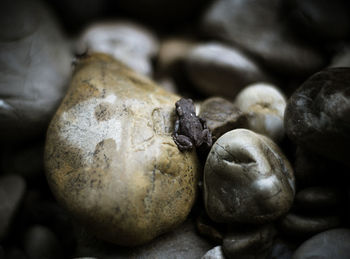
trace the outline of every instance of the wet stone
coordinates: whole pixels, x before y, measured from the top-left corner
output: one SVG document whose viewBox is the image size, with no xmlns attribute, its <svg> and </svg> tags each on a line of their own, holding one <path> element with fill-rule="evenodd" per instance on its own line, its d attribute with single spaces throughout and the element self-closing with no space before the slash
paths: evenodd
<svg viewBox="0 0 350 259">
<path fill-rule="evenodd" d="M 271 140 L 264 136 L 245 129 L 236 129 L 226 133 L 215 142 L 206 160 L 204 171 L 204 198 L 206 211 L 211 219 L 216 222 L 225 223 L 248 223 L 259 224 L 272 221 L 285 214 L 290 208 L 293 202 L 295 190 L 295 185 L 293 171 L 288 161 L 275 143 Z"/>
<path fill-rule="evenodd" d="M 312 237 L 303 243 L 295 252 L 292 259 L 311 259 L 313 258 L 326 259 L 330 258 L 335 259 L 348 259 L 350 254 L 350 245 L 349 247 L 350 239 L 350 229 L 343 228 L 339 228 L 326 231 L 318 234 Z"/>
<path fill-rule="evenodd" d="M 227 100 L 223 98 L 219 97 L 212 97 L 207 99 L 201 104 L 199 116 L 207 121 L 206 123 L 211 132 L 213 137 L 217 139 L 222 135 L 227 132 L 234 129 L 239 128 L 246 126 L 246 118 L 243 114 L 237 107 Z"/>
<path fill-rule="evenodd" d="M 251 58 L 239 50 L 220 43 L 212 42 L 198 45 L 189 52 L 185 62 L 187 72 L 191 80 L 201 93 L 208 95 L 222 96 L 226 98 L 234 98 L 239 90 L 250 83 L 268 80 L 268 77 Z"/>
<path fill-rule="evenodd" d="M 300 146 L 324 157 L 341 162 L 349 167 L 350 163 L 347 153 L 350 140 L 350 97 L 349 93 L 350 85 L 350 68 L 330 68 L 321 71 L 313 75 L 298 88 L 290 98 L 287 104 L 284 120 L 285 129 L 288 137 Z"/>
</svg>

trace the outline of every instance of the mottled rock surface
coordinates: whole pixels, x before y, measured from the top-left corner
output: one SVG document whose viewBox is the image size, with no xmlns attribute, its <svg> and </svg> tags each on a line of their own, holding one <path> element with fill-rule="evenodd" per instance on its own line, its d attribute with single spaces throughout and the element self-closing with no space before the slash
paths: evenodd
<svg viewBox="0 0 350 259">
<path fill-rule="evenodd" d="M 289 210 L 293 202 L 295 190 L 295 183 L 293 171 L 288 161 L 274 142 L 264 136 L 245 129 L 236 129 L 226 133 L 215 142 L 206 160 L 204 171 L 204 198 L 206 210 L 210 218 L 216 222 L 229 223 L 262 223 L 272 221 L 284 214 Z"/>
<path fill-rule="evenodd" d="M 107 55 L 97 54 L 83 59 L 77 67 L 68 92 L 51 123 L 47 135 L 45 154 L 45 162 L 48 181 L 53 192 L 60 203 L 83 224 L 100 238 L 122 245 L 131 246 L 147 242 L 178 225 L 184 221 L 192 206 L 196 195 L 196 185 L 199 171 L 195 152 L 180 152 L 171 136 L 175 120 L 174 105 L 179 97 L 165 91 L 146 78 L 135 73 Z"/>
</svg>

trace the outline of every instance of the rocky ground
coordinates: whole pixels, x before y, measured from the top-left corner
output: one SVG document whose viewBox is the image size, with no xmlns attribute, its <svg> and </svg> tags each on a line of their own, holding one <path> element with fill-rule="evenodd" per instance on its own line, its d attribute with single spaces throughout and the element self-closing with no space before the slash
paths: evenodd
<svg viewBox="0 0 350 259">
<path fill-rule="evenodd" d="M 350 201 L 348 149 L 350 145 L 350 4 L 345 0 L 326 1 L 296 0 L 168 0 L 128 0 L 48 1 L 4 0 L 0 12 L 0 258 L 20 259 L 69 258 L 243 258 L 295 258 L 350 258 Z M 195 102 L 183 102 L 174 105 L 181 97 L 190 98 Z"/>
</svg>

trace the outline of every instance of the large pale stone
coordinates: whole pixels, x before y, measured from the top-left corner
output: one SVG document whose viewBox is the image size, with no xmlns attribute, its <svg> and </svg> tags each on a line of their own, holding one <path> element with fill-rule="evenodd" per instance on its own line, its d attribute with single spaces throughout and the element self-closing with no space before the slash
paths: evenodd
<svg viewBox="0 0 350 259">
<path fill-rule="evenodd" d="M 74 216 L 100 238 L 122 245 L 136 245 L 146 242 L 178 225 L 185 220 L 194 202 L 198 172 L 198 162 L 194 151 L 181 153 L 173 141 L 171 136 L 175 119 L 174 106 L 179 97 L 165 91 L 146 78 L 138 75 L 110 57 L 102 54 L 93 54 L 80 62 L 77 67 L 67 94 L 49 126 L 45 151 L 45 163 L 48 181 L 52 190 L 59 202 L 65 206 Z"/>
</svg>

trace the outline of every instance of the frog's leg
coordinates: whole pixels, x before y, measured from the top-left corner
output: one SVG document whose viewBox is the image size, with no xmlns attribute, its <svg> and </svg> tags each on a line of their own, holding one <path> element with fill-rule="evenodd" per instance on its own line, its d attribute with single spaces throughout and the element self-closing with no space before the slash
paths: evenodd
<svg viewBox="0 0 350 259">
<path fill-rule="evenodd" d="M 173 136 L 173 139 L 176 144 L 178 147 L 180 151 L 182 151 L 191 150 L 193 147 L 193 143 L 192 145 L 191 139 L 184 135 L 178 135 L 176 132 Z"/>
<path fill-rule="evenodd" d="M 212 140 L 211 131 L 210 133 L 209 128 L 208 130 L 207 128 L 203 130 L 201 135 L 202 137 L 201 136 L 202 143 L 200 144 L 204 143 L 209 147 L 213 146 L 212 145 Z"/>
<path fill-rule="evenodd" d="M 202 125 L 203 129 L 207 129 L 208 128 L 206 123 L 206 119 L 199 117 L 198 118 Z"/>
</svg>

